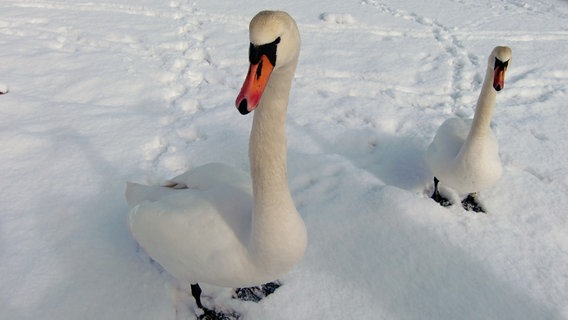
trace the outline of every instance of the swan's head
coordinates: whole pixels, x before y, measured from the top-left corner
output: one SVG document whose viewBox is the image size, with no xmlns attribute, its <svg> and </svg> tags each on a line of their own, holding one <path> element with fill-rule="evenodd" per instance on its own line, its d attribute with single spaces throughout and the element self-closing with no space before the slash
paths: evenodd
<svg viewBox="0 0 568 320">
<path fill-rule="evenodd" d="M 249 28 L 250 39 L 249 58 L 250 66 L 242 88 L 236 100 L 236 105 L 238 109 L 242 114 L 246 114 L 252 111 L 258 106 L 260 99 L 272 73 L 277 73 L 280 69 L 285 70 L 290 67 L 294 70 L 299 56 L 300 40 L 299 32 L 296 24 L 292 17 L 285 12 L 279 11 L 261 11 L 251 20 Z"/>
<path fill-rule="evenodd" d="M 503 46 L 495 47 L 490 56 L 489 61 L 489 66 L 493 71 L 493 88 L 497 91 L 503 90 L 504 85 L 505 73 L 511 61 L 512 57 L 512 51 L 509 47 Z"/>
</svg>

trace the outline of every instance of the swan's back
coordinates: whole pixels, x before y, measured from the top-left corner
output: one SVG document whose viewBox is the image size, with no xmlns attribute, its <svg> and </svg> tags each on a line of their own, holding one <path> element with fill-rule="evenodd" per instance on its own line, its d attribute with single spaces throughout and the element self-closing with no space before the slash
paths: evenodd
<svg viewBox="0 0 568 320">
<path fill-rule="evenodd" d="M 241 286 L 243 280 L 253 268 L 249 263 L 247 249 L 251 227 L 252 195 L 250 180 L 244 172 L 221 164 L 208 164 L 172 179 L 175 183 L 184 184 L 188 188 L 180 189 L 158 186 L 146 186 L 128 183 L 126 194 L 133 207 L 129 216 L 130 228 L 133 236 L 151 257 L 158 262 L 169 272 L 177 278 L 192 282 L 201 281 L 222 286 L 233 286 L 234 282 Z"/>
<path fill-rule="evenodd" d="M 244 172 L 221 163 L 210 163 L 186 172 L 166 182 L 160 186 L 150 186 L 129 182 L 127 184 L 125 195 L 128 203 L 131 208 L 145 201 L 158 201 L 163 197 L 172 194 L 177 193 L 181 190 L 188 189 L 206 190 L 218 185 L 232 185 L 245 189 L 249 188 L 252 195 L 250 177 Z"/>
</svg>

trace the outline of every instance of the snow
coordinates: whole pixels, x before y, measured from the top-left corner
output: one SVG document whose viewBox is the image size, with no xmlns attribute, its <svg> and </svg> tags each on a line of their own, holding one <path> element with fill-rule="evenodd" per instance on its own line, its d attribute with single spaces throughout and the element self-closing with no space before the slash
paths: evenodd
<svg viewBox="0 0 568 320">
<path fill-rule="evenodd" d="M 2 0 L 0 8 L 0 172 L 0 319 L 192 319 L 195 305 L 184 284 L 180 284 L 147 257 L 131 237 L 126 223 L 127 205 L 123 194 L 126 181 L 157 183 L 202 164 L 218 160 L 248 171 L 247 145 L 252 116 L 241 116 L 233 105 L 247 70 L 248 22 L 257 11 L 274 7 L 288 11 L 298 22 L 303 41 L 300 62 L 292 90 L 288 119 L 289 177 L 291 191 L 308 228 L 309 244 L 305 257 L 293 271 L 281 279 L 283 286 L 259 303 L 231 300 L 231 289 L 202 285 L 207 300 L 240 312 L 244 319 L 568 319 L 568 218 L 568 184 L 566 107 L 568 78 L 568 7 L 565 1 L 517 0 L 491 1 L 452 0 L 422 1 L 365 0 L 361 1 L 267 1 L 261 6 L 243 1 L 140 1 Z M 478 195 L 489 214 L 468 213 L 458 206 L 443 209 L 429 198 L 433 181 L 422 157 L 438 126 L 450 116 L 471 117 L 483 78 L 487 56 L 495 45 L 508 45 L 514 50 L 504 89 L 498 95 L 493 123 L 505 172 L 496 186 Z"/>
</svg>

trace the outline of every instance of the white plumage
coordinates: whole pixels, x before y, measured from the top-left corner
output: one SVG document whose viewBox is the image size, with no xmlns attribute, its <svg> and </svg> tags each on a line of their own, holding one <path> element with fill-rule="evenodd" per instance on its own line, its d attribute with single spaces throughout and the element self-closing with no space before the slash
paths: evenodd
<svg viewBox="0 0 568 320">
<path fill-rule="evenodd" d="M 469 194 L 467 201 L 473 201 L 475 193 L 486 189 L 494 185 L 502 175 L 502 167 L 498 149 L 498 142 L 490 127 L 495 104 L 496 93 L 503 88 L 505 73 L 512 57 L 511 48 L 498 46 L 494 49 L 489 58 L 486 75 L 477 104 L 473 120 L 464 120 L 457 118 L 448 119 L 441 125 L 426 153 L 426 158 L 429 166 L 435 177 L 435 190 L 432 196 L 435 200 L 443 204 L 449 204 L 448 200 L 443 198 L 439 195 L 437 186 L 438 182 L 451 188 L 461 195 Z M 469 204 L 462 202 L 467 210 L 471 208 L 476 211 L 484 211 L 481 207 L 475 203 Z"/>
<path fill-rule="evenodd" d="M 293 19 L 284 12 L 262 11 L 250 23 L 251 53 L 251 68 L 235 104 L 243 114 L 255 110 L 249 149 L 251 176 L 237 169 L 218 163 L 204 165 L 172 179 L 167 186 L 148 186 L 132 183 L 127 184 L 126 197 L 132 209 L 129 218 L 132 235 L 151 257 L 178 279 L 193 284 L 200 282 L 227 287 L 241 287 L 259 285 L 276 279 L 291 269 L 303 256 L 307 243 L 307 235 L 303 220 L 296 210 L 288 188 L 286 169 L 286 139 L 285 124 L 289 93 L 298 59 L 300 44 L 299 32 Z"/>
</svg>

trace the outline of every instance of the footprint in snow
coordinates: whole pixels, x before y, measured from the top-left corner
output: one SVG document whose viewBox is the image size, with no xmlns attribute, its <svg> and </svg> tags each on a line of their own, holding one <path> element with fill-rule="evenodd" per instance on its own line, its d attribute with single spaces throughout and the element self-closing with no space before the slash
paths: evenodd
<svg viewBox="0 0 568 320">
<path fill-rule="evenodd" d="M 327 13 L 324 13 L 320 14 L 319 19 L 324 22 L 330 24 L 336 24 L 340 25 L 351 24 L 355 23 L 355 19 L 349 14 L 339 14 Z"/>
</svg>

